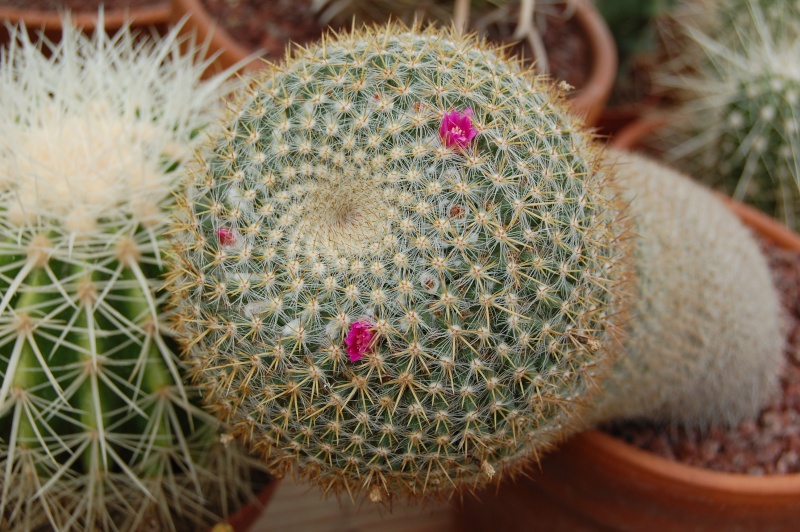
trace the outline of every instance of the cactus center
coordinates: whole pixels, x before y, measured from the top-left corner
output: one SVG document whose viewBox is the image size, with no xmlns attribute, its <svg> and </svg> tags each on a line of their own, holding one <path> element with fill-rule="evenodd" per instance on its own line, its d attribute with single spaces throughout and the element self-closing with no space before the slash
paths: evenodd
<svg viewBox="0 0 800 532">
<path fill-rule="evenodd" d="M 351 167 L 321 171 L 320 179 L 303 184 L 296 189 L 300 215 L 298 235 L 303 241 L 317 251 L 330 256 L 340 256 L 366 253 L 374 244 L 379 243 L 389 232 L 388 217 L 389 206 L 383 197 L 385 193 L 366 169 Z"/>
</svg>

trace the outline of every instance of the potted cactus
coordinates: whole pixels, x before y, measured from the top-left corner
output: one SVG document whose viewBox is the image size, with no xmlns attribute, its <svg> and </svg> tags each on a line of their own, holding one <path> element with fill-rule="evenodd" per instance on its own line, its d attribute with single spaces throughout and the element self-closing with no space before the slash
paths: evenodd
<svg viewBox="0 0 800 532">
<path fill-rule="evenodd" d="M 226 74 L 200 81 L 207 64 L 200 59 L 206 50 L 180 38 L 176 27 L 163 38 L 143 39 L 126 26 L 111 37 L 100 27 L 90 38 L 66 18 L 61 42 L 32 42 L 23 28 L 11 27 L 12 41 L 0 59 L 0 375 L 0 518 L 3 530 L 190 529 L 211 525 L 247 502 L 267 478 L 264 467 L 229 437 L 224 426 L 200 408 L 198 391 L 184 382 L 184 365 L 177 355 L 166 318 L 161 281 L 167 210 L 185 161 L 231 87 Z M 180 53 L 181 43 L 188 47 L 188 56 Z"/>
<path fill-rule="evenodd" d="M 473 490 L 519 471 L 567 436 L 604 419 L 647 416 L 695 425 L 750 416 L 775 390 L 783 342 L 778 300 L 762 256 L 749 233 L 710 193 L 650 162 L 620 155 L 609 157 L 565 106 L 559 90 L 485 42 L 450 31 L 409 29 L 394 25 L 330 38 L 259 74 L 199 152 L 180 197 L 169 283 L 181 343 L 210 410 L 231 424 L 233 433 L 261 455 L 275 475 L 295 474 L 321 486 L 327 492 L 385 501 Z M 692 301 L 679 331 L 654 326 L 687 297 Z M 667 261 L 658 245 L 671 234 L 690 235 Z M 749 301 L 746 312 L 729 312 L 706 292 L 722 290 L 722 302 Z M 676 269 L 683 273 L 678 291 L 659 287 Z M 671 354 L 672 365 L 662 363 L 669 345 L 687 351 Z M 693 376 L 682 383 L 670 382 L 673 370 Z M 693 335 L 697 345 L 678 345 L 683 334 Z M 743 368 L 731 379 L 725 368 Z"/>
</svg>

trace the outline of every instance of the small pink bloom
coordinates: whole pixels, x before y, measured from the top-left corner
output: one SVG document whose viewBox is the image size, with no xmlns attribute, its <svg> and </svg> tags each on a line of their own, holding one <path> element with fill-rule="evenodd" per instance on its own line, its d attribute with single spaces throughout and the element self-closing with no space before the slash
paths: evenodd
<svg viewBox="0 0 800 532">
<path fill-rule="evenodd" d="M 371 348 L 375 335 L 372 330 L 372 325 L 368 322 L 364 320 L 359 320 L 352 324 L 345 339 L 346 349 L 351 362 L 357 362 Z"/>
<path fill-rule="evenodd" d="M 220 243 L 224 246 L 229 246 L 234 245 L 236 241 L 236 237 L 234 231 L 230 229 L 225 228 L 221 228 L 216 231 L 216 233 Z"/>
<path fill-rule="evenodd" d="M 447 147 L 457 146 L 459 148 L 465 148 L 478 133 L 477 129 L 473 127 L 471 119 L 472 115 L 472 108 L 465 108 L 463 114 L 455 110 L 448 112 L 444 114 L 440 128 L 440 136 Z"/>
</svg>

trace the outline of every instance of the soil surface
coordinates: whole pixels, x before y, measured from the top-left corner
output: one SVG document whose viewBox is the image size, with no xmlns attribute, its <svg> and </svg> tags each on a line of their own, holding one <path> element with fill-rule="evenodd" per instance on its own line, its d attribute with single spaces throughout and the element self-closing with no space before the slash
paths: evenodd
<svg viewBox="0 0 800 532">
<path fill-rule="evenodd" d="M 264 49 L 270 59 L 277 60 L 283 58 L 288 43 L 305 44 L 317 40 L 327 28 L 319 24 L 313 11 L 311 0 L 202 0 L 211 15 L 221 23 L 231 35 L 247 49 Z M 574 87 L 579 88 L 585 85 L 591 70 L 591 51 L 578 22 L 574 17 L 566 19 L 553 15 L 545 15 L 543 39 L 547 50 L 553 77 L 567 82 Z M 526 45 L 519 45 L 513 49 L 516 53 L 529 58 L 534 55 Z M 350 29 L 350 23 L 336 29 Z"/>
<path fill-rule="evenodd" d="M 100 6 L 103 5 L 106 12 L 144 7 L 151 7 L 167 5 L 170 0 L 0 0 L 0 8 L 7 8 L 26 9 L 36 11 L 57 11 L 68 9 L 74 12 L 97 12 Z"/>
<path fill-rule="evenodd" d="M 763 410 L 757 420 L 746 421 L 731 429 L 713 429 L 702 431 L 640 423 L 619 423 L 603 428 L 606 432 L 638 447 L 666 458 L 693 466 L 719 471 L 754 475 L 800 473 L 800 251 L 782 249 L 763 241 L 762 248 L 768 260 L 787 315 L 787 347 L 785 351 L 786 366 L 782 382 L 782 394 Z"/>
</svg>

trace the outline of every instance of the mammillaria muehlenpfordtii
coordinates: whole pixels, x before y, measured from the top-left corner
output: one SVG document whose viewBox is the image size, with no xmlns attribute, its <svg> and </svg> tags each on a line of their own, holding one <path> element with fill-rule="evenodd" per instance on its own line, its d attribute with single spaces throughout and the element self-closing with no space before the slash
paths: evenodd
<svg viewBox="0 0 800 532">
<path fill-rule="evenodd" d="M 171 282 L 181 335 L 210 404 L 280 475 L 292 469 L 333 491 L 369 491 L 371 498 L 445 491 L 459 484 L 477 485 L 491 478 L 495 470 L 511 470 L 558 440 L 577 424 L 594 384 L 616 350 L 609 350 L 623 310 L 618 284 L 625 278 L 619 208 L 591 137 L 564 109 L 557 91 L 483 43 L 447 32 L 414 32 L 394 27 L 345 35 L 296 53 L 286 64 L 269 68 L 231 110 L 222 132 L 208 142 L 189 180 L 183 217 L 177 227 L 176 266 Z"/>
<path fill-rule="evenodd" d="M 91 38 L 66 21 L 60 42 L 33 44 L 24 29 L 15 28 L 0 61 L 0 428 L 0 526 L 5 530 L 90 530 L 197 529 L 215 522 L 252 496 L 251 472 L 264 468 L 238 445 L 220 441 L 220 423 L 200 408 L 196 389 L 184 385 L 180 358 L 173 350 L 163 308 L 161 257 L 171 193 L 201 129 L 207 125 L 229 89 L 225 74 L 201 81 L 206 64 L 198 59 L 205 50 L 191 43 L 182 56 L 177 29 L 158 39 L 137 38 L 127 27 L 114 36 L 105 35 L 102 24 Z"/>
</svg>

